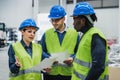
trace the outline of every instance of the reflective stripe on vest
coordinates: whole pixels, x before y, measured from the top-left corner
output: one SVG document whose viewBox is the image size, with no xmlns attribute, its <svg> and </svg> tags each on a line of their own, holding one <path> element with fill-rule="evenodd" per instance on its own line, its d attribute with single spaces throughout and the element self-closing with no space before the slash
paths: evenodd
<svg viewBox="0 0 120 80">
<path fill-rule="evenodd" d="M 86 76 L 83 75 L 79 73 L 74 70 L 73 72 L 76 76 L 82 80 L 85 80 Z M 109 76 L 107 75 L 105 75 L 104 79 L 97 79 L 100 80 L 109 80 Z"/>
<path fill-rule="evenodd" d="M 16 74 L 12 73 L 9 74 L 9 77 L 14 77 L 19 76 L 24 74 L 35 73 L 41 73 L 41 71 L 40 71 L 29 69 L 25 70 L 20 70 L 19 73 Z"/>
<path fill-rule="evenodd" d="M 74 62 L 77 62 L 75 63 L 79 64 L 86 67 L 91 68 L 92 64 L 91 63 L 85 62 L 76 58 L 75 57 Z M 107 63 L 106 61 L 105 66 L 108 66 L 108 62 Z"/>
<path fill-rule="evenodd" d="M 85 62 L 76 58 L 75 57 L 74 62 L 76 62 L 76 63 L 89 68 L 92 66 L 91 63 Z"/>
</svg>

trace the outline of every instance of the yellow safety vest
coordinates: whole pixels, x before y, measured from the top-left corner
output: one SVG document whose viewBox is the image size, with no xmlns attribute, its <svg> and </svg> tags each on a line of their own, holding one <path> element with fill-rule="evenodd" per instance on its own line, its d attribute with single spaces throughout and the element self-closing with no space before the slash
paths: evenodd
<svg viewBox="0 0 120 80">
<path fill-rule="evenodd" d="M 67 30 L 61 45 L 60 44 L 57 34 L 57 32 L 55 32 L 53 28 L 51 29 L 47 31 L 46 30 L 45 36 L 46 46 L 49 54 L 50 52 L 50 54 L 54 53 L 67 51 L 69 54 L 73 54 L 74 52 L 75 47 L 76 45 L 78 34 L 76 31 L 70 28 L 67 29 L 69 30 Z M 65 75 L 70 76 L 72 72 L 72 66 L 70 66 L 63 64 L 65 65 L 59 64 L 54 66 L 53 65 L 50 75 L 56 75 L 60 74 L 61 75 Z"/>
<path fill-rule="evenodd" d="M 91 43 L 93 34 L 97 34 L 96 33 L 100 35 L 104 40 L 105 38 L 102 32 L 97 29 L 93 27 L 93 29 L 92 27 L 89 31 L 85 32 L 87 33 L 83 35 L 85 36 L 83 36 L 79 45 L 78 50 L 76 54 L 76 57 L 73 63 L 73 69 L 74 67 L 73 71 L 72 78 L 71 80 L 85 80 L 86 77 L 92 65 L 91 50 Z M 106 45 L 106 54 L 105 69 L 103 73 L 102 73 L 98 80 L 108 80 L 108 48 Z M 107 41 L 106 44 L 107 46 Z"/>
<path fill-rule="evenodd" d="M 21 43 L 19 42 L 16 43 L 12 45 L 15 52 L 15 56 L 18 57 L 19 60 L 22 65 L 22 67 L 20 69 L 18 74 L 10 73 L 10 80 L 43 80 L 41 78 L 41 74 L 39 70 L 36 70 L 36 66 L 39 64 L 40 64 L 41 59 L 42 49 L 40 45 L 38 44 L 32 43 L 32 59 L 31 57 L 26 51 L 23 47 Z"/>
</svg>

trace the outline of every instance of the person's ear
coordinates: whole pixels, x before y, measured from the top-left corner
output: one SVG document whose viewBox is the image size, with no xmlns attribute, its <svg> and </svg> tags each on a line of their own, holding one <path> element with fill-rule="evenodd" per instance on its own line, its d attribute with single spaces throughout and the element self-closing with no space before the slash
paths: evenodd
<svg viewBox="0 0 120 80">
<path fill-rule="evenodd" d="M 63 17 L 64 22 L 65 21 L 65 17 Z"/>
<path fill-rule="evenodd" d="M 82 18 L 82 21 L 85 22 L 87 20 L 84 18 Z"/>
<path fill-rule="evenodd" d="M 25 31 L 23 30 L 21 30 L 21 34 L 23 35 Z"/>
<path fill-rule="evenodd" d="M 81 23 L 85 24 L 86 20 L 87 19 L 83 18 L 81 19 Z"/>
</svg>

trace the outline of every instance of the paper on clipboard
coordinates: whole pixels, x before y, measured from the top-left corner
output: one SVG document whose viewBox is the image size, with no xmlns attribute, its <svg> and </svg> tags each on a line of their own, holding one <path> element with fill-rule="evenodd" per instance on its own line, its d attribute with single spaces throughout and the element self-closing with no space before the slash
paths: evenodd
<svg viewBox="0 0 120 80">
<path fill-rule="evenodd" d="M 63 51 L 65 52 L 53 53 L 51 54 L 51 58 L 56 58 L 57 61 L 59 61 L 59 63 L 64 63 L 62 62 L 70 57 L 70 55 L 67 51 Z"/>
<path fill-rule="evenodd" d="M 42 60 L 42 62 L 38 65 L 33 68 L 36 70 L 40 70 L 41 71 L 46 68 L 50 68 L 52 65 L 55 60 L 56 62 L 56 58 L 44 58 L 46 59 Z"/>
</svg>

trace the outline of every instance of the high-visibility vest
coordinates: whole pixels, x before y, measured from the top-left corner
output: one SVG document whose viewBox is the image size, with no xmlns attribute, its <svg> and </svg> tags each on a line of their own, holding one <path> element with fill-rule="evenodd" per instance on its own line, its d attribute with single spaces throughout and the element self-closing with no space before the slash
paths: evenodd
<svg viewBox="0 0 120 80">
<path fill-rule="evenodd" d="M 72 55 L 74 52 L 75 47 L 77 42 L 78 34 L 76 31 L 70 28 L 68 28 L 65 35 L 61 45 L 60 44 L 58 37 L 57 32 L 55 32 L 53 28 L 51 29 L 47 31 L 46 30 L 45 37 L 46 45 L 48 53 L 52 54 L 53 53 L 63 52 L 66 51 L 70 54 Z M 72 70 L 72 66 L 69 66 L 65 64 L 64 65 L 60 64 L 53 66 L 51 71 L 50 74 L 51 75 L 59 75 L 57 74 L 63 75 L 67 75 L 67 76 L 71 75 Z"/>
<path fill-rule="evenodd" d="M 105 39 L 105 38 L 102 32 L 99 30 L 93 27 L 94 28 L 92 28 L 86 32 L 83 36 L 79 45 L 78 50 L 76 54 L 76 57 L 73 62 L 73 66 L 74 70 L 73 68 L 72 79 L 70 80 L 85 80 L 86 76 L 87 76 L 90 69 L 92 65 L 92 61 L 91 50 L 91 43 L 93 34 L 99 34 L 97 35 L 101 36 L 101 38 Z M 105 69 L 103 73 L 101 75 L 98 80 L 108 80 L 108 48 L 106 45 L 106 56 L 105 65 Z M 107 41 L 106 44 L 107 46 Z"/>
<path fill-rule="evenodd" d="M 29 55 L 23 47 L 21 43 L 22 42 L 19 42 L 15 43 L 12 45 L 15 52 L 15 55 L 19 60 L 22 65 L 22 67 L 20 69 L 18 74 L 10 73 L 10 80 L 43 80 L 41 78 L 41 74 L 39 70 L 36 70 L 36 66 L 39 64 L 40 64 L 41 59 L 42 49 L 40 45 L 38 44 L 32 43 L 32 57 Z"/>
</svg>

